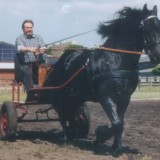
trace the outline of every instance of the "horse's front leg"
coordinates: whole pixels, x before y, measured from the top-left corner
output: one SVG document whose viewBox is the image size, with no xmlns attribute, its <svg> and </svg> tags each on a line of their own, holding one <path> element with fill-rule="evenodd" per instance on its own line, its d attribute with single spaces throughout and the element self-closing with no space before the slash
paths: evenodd
<svg viewBox="0 0 160 160">
<path fill-rule="evenodd" d="M 117 106 L 115 102 L 114 102 L 112 98 L 108 97 L 104 99 L 100 102 L 104 110 L 108 116 L 111 122 L 112 126 L 110 130 L 112 131 L 114 138 L 114 142 L 112 146 L 112 150 L 114 154 L 119 154 L 121 151 L 121 138 L 123 130 L 123 121 L 119 116 L 117 110 Z"/>
<path fill-rule="evenodd" d="M 120 139 L 120 141 L 122 136 L 124 125 L 124 115 L 126 111 L 130 101 L 130 96 L 128 95 L 126 96 L 125 96 L 117 101 L 116 103 L 117 105 L 116 104 L 117 108 L 117 113 L 120 121 L 120 125 L 117 126 L 114 130 L 115 132 L 115 136 L 114 143 L 112 147 L 113 149 L 116 148 L 117 144 L 118 143 L 122 143 L 120 142 L 122 141 L 118 142 L 119 140 Z M 114 124 L 113 127 L 114 128 Z M 117 133 L 117 137 L 116 135 Z M 120 138 L 119 137 L 120 135 Z"/>
</svg>

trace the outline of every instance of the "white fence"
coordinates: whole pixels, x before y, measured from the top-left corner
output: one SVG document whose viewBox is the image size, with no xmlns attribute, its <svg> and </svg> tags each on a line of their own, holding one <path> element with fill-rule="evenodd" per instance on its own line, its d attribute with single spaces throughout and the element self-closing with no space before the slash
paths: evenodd
<svg viewBox="0 0 160 160">
<path fill-rule="evenodd" d="M 140 85 L 145 86 L 160 86 L 160 77 L 155 76 L 157 77 L 140 77 Z"/>
</svg>

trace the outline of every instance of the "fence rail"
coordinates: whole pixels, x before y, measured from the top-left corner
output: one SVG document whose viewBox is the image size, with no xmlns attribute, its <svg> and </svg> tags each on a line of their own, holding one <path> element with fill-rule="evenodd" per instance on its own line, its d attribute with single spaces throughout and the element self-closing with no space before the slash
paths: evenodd
<svg viewBox="0 0 160 160">
<path fill-rule="evenodd" d="M 155 76 L 157 77 L 140 77 L 140 85 L 145 86 L 160 86 L 160 77 Z"/>
</svg>

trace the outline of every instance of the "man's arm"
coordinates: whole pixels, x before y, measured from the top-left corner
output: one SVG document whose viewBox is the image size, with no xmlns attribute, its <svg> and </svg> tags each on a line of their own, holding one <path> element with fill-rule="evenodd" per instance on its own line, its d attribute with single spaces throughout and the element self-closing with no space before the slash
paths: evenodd
<svg viewBox="0 0 160 160">
<path fill-rule="evenodd" d="M 22 46 L 18 46 L 17 48 L 20 53 L 30 52 L 35 53 L 39 52 L 37 51 L 39 50 L 35 47 L 28 47 Z"/>
<path fill-rule="evenodd" d="M 37 53 L 38 51 L 36 47 L 27 47 L 25 46 L 23 41 L 25 41 L 20 37 L 19 36 L 16 40 L 15 44 L 17 49 L 19 53 L 24 53 L 28 52 Z"/>
</svg>

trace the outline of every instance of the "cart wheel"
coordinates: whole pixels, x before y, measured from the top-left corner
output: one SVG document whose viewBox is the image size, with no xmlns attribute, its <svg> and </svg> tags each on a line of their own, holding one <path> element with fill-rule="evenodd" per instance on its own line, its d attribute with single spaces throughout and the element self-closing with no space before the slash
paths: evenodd
<svg viewBox="0 0 160 160">
<path fill-rule="evenodd" d="M 90 115 L 89 110 L 87 104 L 88 103 L 84 103 L 80 108 L 77 114 L 77 115 L 72 122 L 71 121 L 67 129 L 67 133 L 68 137 L 72 139 L 73 138 L 82 138 L 86 137 L 89 131 L 90 125 Z"/>
<path fill-rule="evenodd" d="M 0 139 L 2 140 L 6 140 L 12 137 L 12 135 L 14 135 L 16 131 L 17 127 L 17 116 L 16 107 L 14 103 L 12 102 L 4 102 L 1 107 L 0 110 Z"/>
</svg>

